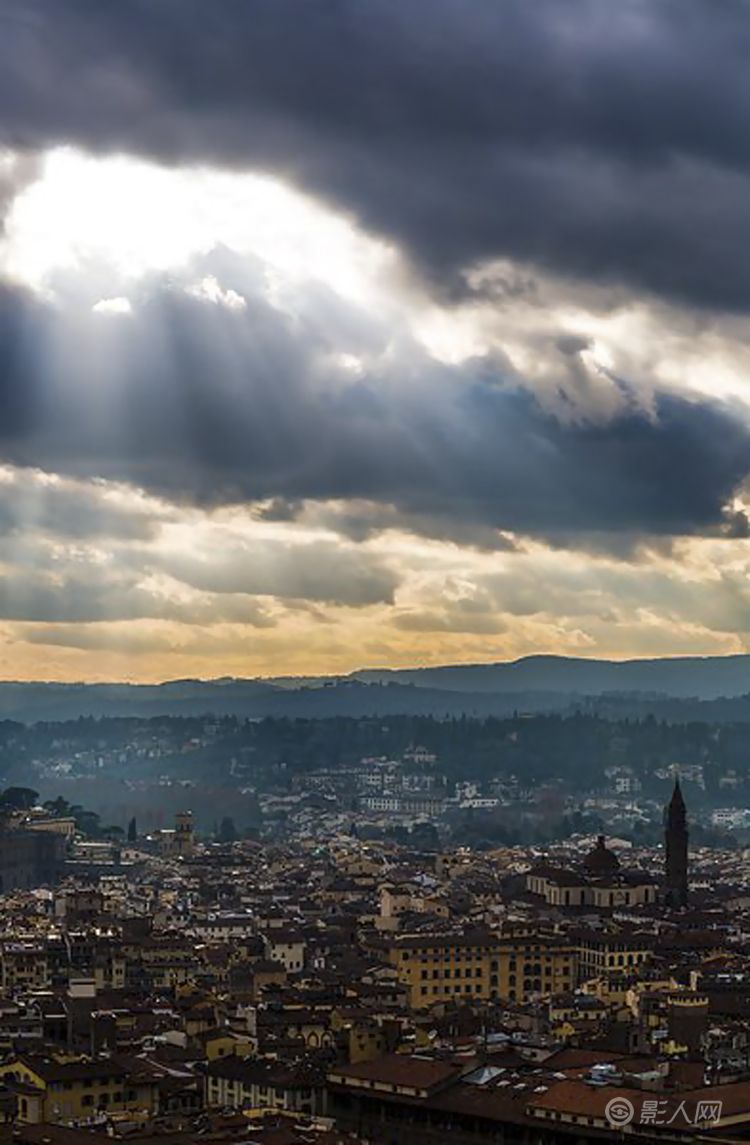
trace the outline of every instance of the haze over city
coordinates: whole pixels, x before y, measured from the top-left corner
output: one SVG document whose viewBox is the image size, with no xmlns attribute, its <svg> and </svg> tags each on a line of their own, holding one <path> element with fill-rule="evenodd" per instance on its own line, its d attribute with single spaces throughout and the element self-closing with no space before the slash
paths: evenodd
<svg viewBox="0 0 750 1145">
<path fill-rule="evenodd" d="M 739 3 L 564 0 L 323 2 L 4 0 L 0 14 L 0 678 L 90 681 L 341 673 L 360 668 L 499 661 L 539 652 L 615 658 L 745 652 L 749 630 L 747 481 L 750 464 L 748 373 L 748 7 Z"/>
</svg>

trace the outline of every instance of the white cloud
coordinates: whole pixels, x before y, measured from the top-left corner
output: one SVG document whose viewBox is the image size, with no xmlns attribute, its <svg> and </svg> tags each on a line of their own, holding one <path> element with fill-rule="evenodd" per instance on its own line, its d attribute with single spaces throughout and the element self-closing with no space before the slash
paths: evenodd
<svg viewBox="0 0 750 1145">
<path fill-rule="evenodd" d="M 119 315 L 126 315 L 132 313 L 132 307 L 130 301 L 124 297 L 115 297 L 100 300 L 92 306 L 92 311 L 96 313 Z"/>
<path fill-rule="evenodd" d="M 245 298 L 237 292 L 231 289 L 223 289 L 214 275 L 203 277 L 199 282 L 186 287 L 186 293 L 194 297 L 207 300 L 213 303 L 222 305 L 231 310 L 244 310 L 247 304 Z"/>
</svg>

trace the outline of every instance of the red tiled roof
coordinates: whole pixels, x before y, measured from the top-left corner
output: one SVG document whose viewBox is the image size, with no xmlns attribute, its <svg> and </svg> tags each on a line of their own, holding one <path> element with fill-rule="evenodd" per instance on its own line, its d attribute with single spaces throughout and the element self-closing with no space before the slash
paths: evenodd
<svg viewBox="0 0 750 1145">
<path fill-rule="evenodd" d="M 372 1061 L 336 1068 L 328 1075 L 332 1082 L 341 1082 L 348 1078 L 373 1084 L 394 1085 L 429 1091 L 460 1076 L 463 1067 L 443 1061 L 394 1054 L 384 1056 Z"/>
</svg>

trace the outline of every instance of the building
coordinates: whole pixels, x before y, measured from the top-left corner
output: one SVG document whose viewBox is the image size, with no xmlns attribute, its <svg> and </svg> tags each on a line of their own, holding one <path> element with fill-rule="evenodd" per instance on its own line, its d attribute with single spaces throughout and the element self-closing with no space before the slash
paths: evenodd
<svg viewBox="0 0 750 1145">
<path fill-rule="evenodd" d="M 579 982 L 595 979 L 631 975 L 650 961 L 653 951 L 653 942 L 649 934 L 633 929 L 623 927 L 611 933 L 592 930 L 582 930 L 570 938 L 577 943 Z"/>
<path fill-rule="evenodd" d="M 259 1110 L 270 1109 L 312 1114 L 325 1113 L 324 1076 L 306 1064 L 291 1065 L 278 1062 L 253 1060 L 232 1055 L 210 1062 L 205 1070 L 205 1100 L 208 1108 Z"/>
<path fill-rule="evenodd" d="M 194 840 L 192 814 L 189 810 L 178 813 L 175 818 L 175 829 L 164 829 L 154 834 L 159 848 L 160 855 L 168 858 L 189 857 L 194 853 Z"/>
<path fill-rule="evenodd" d="M 63 871 L 66 854 L 66 836 L 58 832 L 41 830 L 38 825 L 31 829 L 6 824 L 0 827 L 0 894 L 54 884 L 59 880 Z"/>
<path fill-rule="evenodd" d="M 306 943 L 303 937 L 285 928 L 273 928 L 265 936 L 267 958 L 271 961 L 282 965 L 287 972 L 296 972 L 304 969 L 305 961 Z"/>
<path fill-rule="evenodd" d="M 688 898 L 688 834 L 686 808 L 678 779 L 676 779 L 670 802 L 665 810 L 666 896 L 666 903 L 673 908 L 682 908 L 687 906 Z"/>
<path fill-rule="evenodd" d="M 152 1115 L 158 1107 L 157 1077 L 141 1061 L 128 1062 L 107 1057 L 99 1060 L 60 1058 L 28 1054 L 18 1056 L 0 1066 L 0 1080 L 17 1094 L 19 1121 L 29 1123 L 50 1123 L 90 1117 L 99 1111 L 116 1112 L 144 1110 Z"/>
<path fill-rule="evenodd" d="M 47 955 L 44 944 L 37 941 L 25 941 L 17 939 L 9 939 L 0 943 L 0 986 L 5 997 L 11 997 L 19 990 L 45 990 L 49 985 L 49 972 Z"/>
<path fill-rule="evenodd" d="M 577 972 L 577 952 L 570 944 L 538 935 L 509 939 L 488 930 L 462 933 L 410 935 L 384 940 L 387 960 L 395 967 L 399 981 L 408 988 L 409 1004 L 412 1009 L 424 1009 L 439 1002 L 456 1001 L 487 1001 L 495 999 L 522 1001 L 536 994 L 564 992 L 575 984 Z"/>
<path fill-rule="evenodd" d="M 533 867 L 526 875 L 526 888 L 530 893 L 541 896 L 548 905 L 558 907 L 591 907 L 603 909 L 649 905 L 657 901 L 657 881 L 642 871 L 623 871 L 617 856 L 606 847 L 604 836 L 599 835 L 595 846 L 586 856 L 578 868 L 564 868 L 545 863 Z"/>
</svg>

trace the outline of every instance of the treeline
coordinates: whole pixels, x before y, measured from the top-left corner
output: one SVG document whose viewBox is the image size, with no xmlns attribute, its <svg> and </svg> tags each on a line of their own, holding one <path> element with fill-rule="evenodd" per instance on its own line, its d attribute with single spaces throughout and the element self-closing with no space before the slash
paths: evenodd
<svg viewBox="0 0 750 1145">
<path fill-rule="evenodd" d="M 68 760 L 74 774 L 85 774 L 85 767 L 96 766 L 96 776 L 151 778 L 162 775 L 234 785 L 290 786 L 295 775 L 322 768 L 349 766 L 368 756 L 398 758 L 417 744 L 438 756 L 438 769 L 452 780 L 470 778 L 485 781 L 513 774 L 523 783 L 539 783 L 560 778 L 574 788 L 585 790 L 601 786 L 605 769 L 615 766 L 632 767 L 647 790 L 662 791 L 654 772 L 671 765 L 702 765 L 708 798 L 719 797 L 730 771 L 735 771 L 741 787 L 748 779 L 747 724 L 675 723 L 653 717 L 609 719 L 594 714 L 578 713 L 566 716 L 552 715 L 441 719 L 400 715 L 374 718 L 286 719 L 241 720 L 234 718 L 86 719 L 28 727 L 10 722 L 0 723 L 0 778 L 9 783 L 32 785 L 47 768 Z"/>
</svg>

